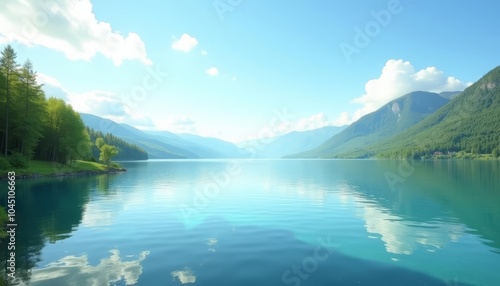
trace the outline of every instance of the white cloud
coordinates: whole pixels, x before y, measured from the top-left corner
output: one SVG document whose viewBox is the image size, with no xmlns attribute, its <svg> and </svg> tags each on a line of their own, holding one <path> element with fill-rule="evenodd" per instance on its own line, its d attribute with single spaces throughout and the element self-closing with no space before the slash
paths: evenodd
<svg viewBox="0 0 500 286">
<path fill-rule="evenodd" d="M 123 102 L 121 97 L 111 92 L 98 90 L 95 90 L 82 93 L 75 93 L 68 90 L 55 78 L 42 73 L 37 73 L 37 81 L 39 84 L 43 84 L 43 89 L 47 97 L 56 97 L 64 100 L 72 106 L 74 110 L 84 113 L 88 113 L 112 120 L 119 123 L 126 123 L 134 126 L 138 128 L 150 128 L 154 126 L 153 121 L 148 117 L 141 114 L 137 114 Z"/>
<path fill-rule="evenodd" d="M 156 122 L 156 126 L 157 126 L 159 130 L 166 130 L 175 133 L 184 133 L 197 134 L 196 121 L 193 119 L 187 116 L 178 116 L 176 117 L 172 117 L 168 119 L 161 122 Z"/>
<path fill-rule="evenodd" d="M 37 83 L 43 85 L 42 89 L 44 90 L 46 96 L 49 97 L 54 97 L 62 99 L 68 102 L 69 101 L 70 93 L 57 79 L 48 75 L 41 73 L 37 73 Z"/>
<path fill-rule="evenodd" d="M 208 75 L 213 76 L 215 76 L 219 75 L 219 72 L 217 68 L 216 67 L 212 67 L 210 68 L 205 71 Z"/>
<path fill-rule="evenodd" d="M 126 108 L 120 101 L 120 97 L 113 93 L 99 90 L 91 91 L 79 94 L 69 94 L 69 103 L 73 106 L 76 111 L 87 113 L 91 113 L 100 116 L 122 116 L 126 114 Z"/>
<path fill-rule="evenodd" d="M 146 54 L 145 45 L 138 34 L 130 32 L 126 37 L 113 30 L 109 23 L 96 20 L 90 0 L 68 1 L 57 0 L 53 1 L 23 0 L 25 1 L 0 1 L 0 43 L 18 42 L 28 46 L 41 46 L 63 52 L 70 60 L 90 60 L 98 53 L 111 60 L 117 66 L 121 65 L 124 60 L 138 60 L 147 65 L 153 64 Z"/>
<path fill-rule="evenodd" d="M 37 73 L 37 83 L 39 84 L 43 84 L 42 90 L 43 89 L 47 97 L 53 97 L 57 98 L 62 99 L 67 102 L 69 102 L 69 98 L 70 92 L 66 89 L 63 86 L 58 80 L 53 77 L 47 75 L 42 73 Z"/>
<path fill-rule="evenodd" d="M 342 112 L 340 116 L 335 120 L 333 120 L 332 125 L 335 126 L 340 126 L 349 125 L 352 121 L 351 117 L 348 112 Z"/>
<path fill-rule="evenodd" d="M 306 118 L 300 119 L 295 125 L 294 123 L 295 127 L 294 130 L 301 131 L 317 129 L 323 127 L 330 125 L 330 123 L 328 120 L 327 116 L 323 113 L 319 113 Z"/>
<path fill-rule="evenodd" d="M 63 88 L 63 87 L 61 83 L 55 78 L 45 74 L 41 73 L 37 73 L 37 82 L 40 84 L 46 84 L 61 88 L 62 90 Z"/>
<path fill-rule="evenodd" d="M 361 117 L 378 109 L 388 102 L 408 93 L 415 91 L 426 91 L 439 93 L 445 91 L 455 91 L 464 89 L 472 83 L 465 83 L 451 76 L 446 76 L 443 71 L 438 70 L 436 67 L 430 67 L 417 71 L 415 67 L 408 61 L 391 59 L 385 64 L 379 77 L 368 81 L 365 86 L 365 93 L 359 97 L 355 98 L 352 102 L 357 103 L 363 106 L 355 111 L 352 116 L 345 112 L 333 122 L 351 123 L 357 120 Z"/>
<path fill-rule="evenodd" d="M 175 50 L 183 52 L 189 52 L 193 49 L 198 45 L 198 43 L 197 39 L 193 37 L 188 34 L 183 34 L 180 39 L 173 38 L 173 42 L 171 47 Z"/>
<path fill-rule="evenodd" d="M 37 74 L 37 81 L 39 84 L 43 84 L 43 89 L 47 97 L 52 97 L 52 96 L 63 99 L 73 107 L 77 112 L 90 113 L 99 116 L 121 116 L 127 114 L 127 109 L 125 105 L 121 103 L 119 96 L 110 92 L 97 90 L 81 93 L 75 93 L 68 90 L 55 78 L 42 73 Z"/>
<path fill-rule="evenodd" d="M 145 115 L 139 114 L 134 113 L 127 111 L 127 113 L 123 115 L 119 116 L 107 115 L 102 117 L 109 119 L 118 123 L 124 123 L 132 126 L 139 129 L 144 130 L 155 130 L 155 124 L 153 120 L 149 117 Z"/>
<path fill-rule="evenodd" d="M 206 55 L 209 53 L 207 51 L 203 50 L 201 51 L 201 55 Z"/>
</svg>

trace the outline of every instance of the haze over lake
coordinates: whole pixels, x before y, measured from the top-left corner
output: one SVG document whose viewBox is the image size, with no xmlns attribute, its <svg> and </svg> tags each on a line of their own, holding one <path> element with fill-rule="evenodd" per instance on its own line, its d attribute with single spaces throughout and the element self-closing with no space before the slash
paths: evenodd
<svg viewBox="0 0 500 286">
<path fill-rule="evenodd" d="M 498 269 L 500 262 L 500 202 L 499 161 L 448 160 L 426 161 L 339 160 L 242 160 L 156 160 L 121 163 L 129 171 L 116 175 L 18 181 L 18 246 L 19 276 L 29 285 L 129 285 L 461 285 L 493 285 L 500 280 Z"/>
</svg>

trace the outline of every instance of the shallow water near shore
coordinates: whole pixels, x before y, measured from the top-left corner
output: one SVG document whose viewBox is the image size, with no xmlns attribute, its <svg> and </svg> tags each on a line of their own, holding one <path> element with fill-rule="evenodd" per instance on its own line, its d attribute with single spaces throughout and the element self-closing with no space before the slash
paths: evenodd
<svg viewBox="0 0 500 286">
<path fill-rule="evenodd" d="M 128 171 L 120 174 L 85 177 L 50 178 L 17 181 L 17 237 L 16 243 L 17 281 L 21 285 L 100 285 L 421 285 L 493 285 L 500 280 L 500 179 L 500 161 L 445 161 L 321 160 L 154 160 L 121 163 Z M 6 182 L 0 182 L 2 199 L 6 197 Z M 6 250 L 3 244 L 1 253 L 5 258 Z"/>
</svg>

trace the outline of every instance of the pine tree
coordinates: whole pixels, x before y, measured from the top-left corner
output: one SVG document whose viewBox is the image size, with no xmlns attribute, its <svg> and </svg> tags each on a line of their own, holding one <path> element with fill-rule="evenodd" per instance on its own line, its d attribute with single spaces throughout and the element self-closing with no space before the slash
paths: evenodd
<svg viewBox="0 0 500 286">
<path fill-rule="evenodd" d="M 16 63 L 16 59 L 17 55 L 9 44 L 1 53 L 2 56 L 0 60 L 0 72 L 2 73 L 4 86 L 1 87 L 5 95 L 5 116 L 4 143 L 4 156 L 6 157 L 8 153 L 9 147 L 9 132 L 10 106 L 12 94 L 15 85 L 15 81 L 18 74 L 18 64 Z"/>
<path fill-rule="evenodd" d="M 21 69 L 19 75 L 20 82 L 19 87 L 19 101 L 20 105 L 19 112 L 22 116 L 22 120 L 19 125 L 20 144 L 19 149 L 22 154 L 28 158 L 32 158 L 33 151 L 41 136 L 43 127 L 41 123 L 44 113 L 45 97 L 40 85 L 37 84 L 36 79 L 36 72 L 33 71 L 33 66 L 31 61 L 27 60 Z"/>
</svg>

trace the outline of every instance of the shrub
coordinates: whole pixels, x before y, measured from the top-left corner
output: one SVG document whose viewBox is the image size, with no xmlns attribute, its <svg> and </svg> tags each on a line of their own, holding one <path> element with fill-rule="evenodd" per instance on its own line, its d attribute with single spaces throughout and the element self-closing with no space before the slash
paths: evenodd
<svg viewBox="0 0 500 286">
<path fill-rule="evenodd" d="M 8 160 L 4 157 L 0 157 L 0 170 L 6 170 L 10 168 L 11 168 L 11 166 Z"/>
<path fill-rule="evenodd" d="M 8 156 L 8 160 L 11 166 L 17 168 L 24 168 L 28 167 L 28 159 L 20 153 L 16 152 L 13 152 L 12 155 Z"/>
<path fill-rule="evenodd" d="M 113 162 L 112 161 L 111 166 L 112 168 L 121 169 L 122 169 L 122 167 L 119 163 Z"/>
<path fill-rule="evenodd" d="M 500 155 L 500 148 L 498 147 L 496 148 L 492 151 L 492 154 L 494 158 L 498 158 Z"/>
</svg>

